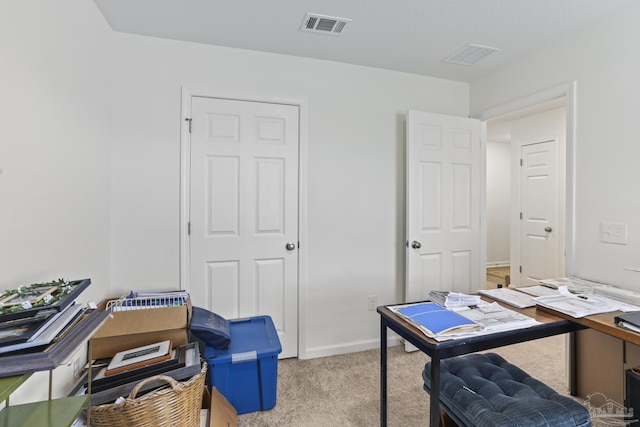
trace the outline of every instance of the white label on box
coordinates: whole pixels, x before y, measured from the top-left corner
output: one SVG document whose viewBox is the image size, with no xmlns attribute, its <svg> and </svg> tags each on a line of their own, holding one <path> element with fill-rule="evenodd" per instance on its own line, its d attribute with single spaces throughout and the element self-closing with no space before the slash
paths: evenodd
<svg viewBox="0 0 640 427">
<path fill-rule="evenodd" d="M 253 361 L 257 360 L 257 351 L 249 351 L 251 352 L 238 353 L 232 354 L 232 364 Z"/>
</svg>

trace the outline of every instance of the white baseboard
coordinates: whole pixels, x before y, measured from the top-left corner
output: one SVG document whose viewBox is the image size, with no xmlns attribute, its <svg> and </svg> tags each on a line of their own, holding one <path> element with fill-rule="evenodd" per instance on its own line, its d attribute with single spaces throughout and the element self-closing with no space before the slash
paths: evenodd
<svg viewBox="0 0 640 427">
<path fill-rule="evenodd" d="M 309 359 L 346 354 L 380 348 L 380 342 L 378 338 L 373 340 L 369 340 L 337 345 L 312 347 L 305 351 L 300 353 L 298 357 L 300 359 Z M 400 344 L 399 337 L 390 331 L 388 332 L 387 346 L 392 346 Z"/>
<path fill-rule="evenodd" d="M 501 261 L 497 262 L 489 262 L 486 264 L 486 268 L 503 267 L 509 267 L 510 265 L 510 261 Z"/>
</svg>

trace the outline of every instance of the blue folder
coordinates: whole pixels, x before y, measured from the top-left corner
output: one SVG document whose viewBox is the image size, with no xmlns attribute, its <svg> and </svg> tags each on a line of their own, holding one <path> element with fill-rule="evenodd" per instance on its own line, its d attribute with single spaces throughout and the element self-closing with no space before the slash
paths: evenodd
<svg viewBox="0 0 640 427">
<path fill-rule="evenodd" d="M 396 309 L 396 311 L 412 321 L 422 326 L 435 334 L 441 334 L 452 333 L 464 329 L 471 329 L 479 327 L 480 325 L 456 312 L 450 310 L 432 302 L 426 302 L 424 303 L 414 304 L 401 307 Z"/>
</svg>

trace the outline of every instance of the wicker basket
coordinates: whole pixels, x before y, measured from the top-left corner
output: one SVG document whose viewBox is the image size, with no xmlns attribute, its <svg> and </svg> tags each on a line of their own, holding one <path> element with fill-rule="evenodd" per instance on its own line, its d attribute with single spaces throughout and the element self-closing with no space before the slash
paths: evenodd
<svg viewBox="0 0 640 427">
<path fill-rule="evenodd" d="M 123 402 L 89 407 L 89 421 L 91 426 L 102 427 L 165 427 L 200 427 L 200 414 L 207 368 L 207 364 L 203 362 L 201 372 L 185 382 L 179 382 L 170 377 L 162 375 L 153 376 L 142 381 L 134 387 L 130 394 Z M 171 388 L 164 388 L 147 394 L 137 398 L 137 394 L 144 385 L 153 381 L 164 381 L 170 384 Z"/>
</svg>

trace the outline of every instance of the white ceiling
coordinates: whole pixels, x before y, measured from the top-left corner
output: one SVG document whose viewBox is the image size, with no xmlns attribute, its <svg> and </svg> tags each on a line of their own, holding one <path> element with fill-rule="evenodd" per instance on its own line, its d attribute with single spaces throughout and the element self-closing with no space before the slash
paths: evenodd
<svg viewBox="0 0 640 427">
<path fill-rule="evenodd" d="M 469 82 L 519 60 L 537 50 L 545 48 L 585 27 L 635 4 L 636 0 L 322 0 L 94 0 L 113 30 L 121 32 L 342 62 Z M 339 36 L 312 33 L 299 30 L 307 12 L 352 19 Z M 443 59 L 469 43 L 502 49 L 471 66 L 444 63 Z"/>
</svg>

